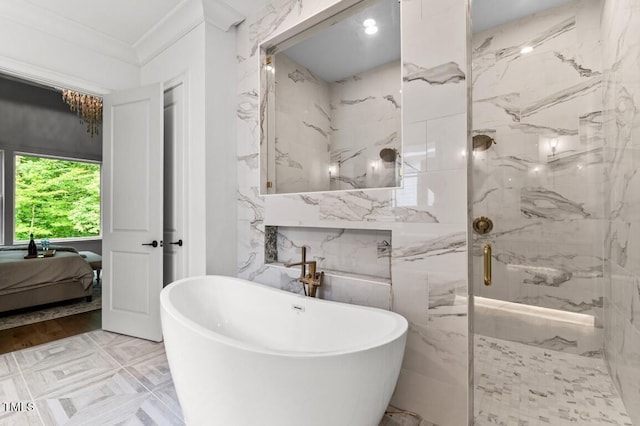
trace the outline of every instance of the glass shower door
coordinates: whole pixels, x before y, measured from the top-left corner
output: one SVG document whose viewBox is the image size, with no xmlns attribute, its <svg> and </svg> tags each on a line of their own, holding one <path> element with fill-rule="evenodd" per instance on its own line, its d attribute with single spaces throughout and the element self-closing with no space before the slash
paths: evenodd
<svg viewBox="0 0 640 426">
<path fill-rule="evenodd" d="M 493 0 L 473 1 L 472 68 L 472 188 L 470 201 L 474 226 L 471 251 L 474 303 L 475 418 L 477 425 L 516 419 L 557 424 L 575 417 L 577 407 L 589 416 L 609 412 L 620 401 L 604 400 L 586 383 L 591 381 L 615 393 L 603 361 L 603 246 L 604 236 L 603 85 L 600 19 L 603 2 L 596 0 L 550 2 L 544 7 L 540 1 L 512 2 L 497 16 Z M 577 393 L 562 384 L 565 379 L 585 386 Z"/>
</svg>

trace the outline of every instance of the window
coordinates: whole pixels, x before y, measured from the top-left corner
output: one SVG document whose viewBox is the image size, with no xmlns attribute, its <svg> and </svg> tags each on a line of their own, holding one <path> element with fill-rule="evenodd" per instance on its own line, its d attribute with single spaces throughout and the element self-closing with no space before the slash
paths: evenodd
<svg viewBox="0 0 640 426">
<path fill-rule="evenodd" d="M 100 164 L 90 162 L 22 155 L 15 155 L 15 241 L 28 240 L 31 232 L 36 239 L 46 238 L 56 239 L 100 236 Z"/>
</svg>

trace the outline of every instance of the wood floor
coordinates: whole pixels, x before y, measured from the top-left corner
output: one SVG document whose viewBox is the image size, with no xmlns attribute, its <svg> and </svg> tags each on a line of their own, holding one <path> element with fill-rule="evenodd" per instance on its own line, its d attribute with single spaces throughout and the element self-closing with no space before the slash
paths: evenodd
<svg viewBox="0 0 640 426">
<path fill-rule="evenodd" d="M 0 354 L 2 354 L 34 346 L 101 328 L 101 309 L 32 324 L 26 325 L 5 330 L 0 330 Z"/>
</svg>

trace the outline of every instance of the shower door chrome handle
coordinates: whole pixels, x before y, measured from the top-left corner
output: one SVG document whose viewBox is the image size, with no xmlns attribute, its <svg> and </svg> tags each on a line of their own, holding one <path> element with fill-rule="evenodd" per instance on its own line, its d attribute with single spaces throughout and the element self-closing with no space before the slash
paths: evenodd
<svg viewBox="0 0 640 426">
<path fill-rule="evenodd" d="M 484 282 L 485 286 L 490 286 L 492 279 L 492 273 L 491 269 L 492 265 L 492 250 L 490 244 L 485 244 L 484 249 Z"/>
</svg>

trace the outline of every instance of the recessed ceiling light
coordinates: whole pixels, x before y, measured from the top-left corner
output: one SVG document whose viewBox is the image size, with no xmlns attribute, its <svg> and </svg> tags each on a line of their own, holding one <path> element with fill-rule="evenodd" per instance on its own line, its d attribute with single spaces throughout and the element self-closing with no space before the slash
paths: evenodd
<svg viewBox="0 0 640 426">
<path fill-rule="evenodd" d="M 374 25 L 375 26 L 369 26 L 365 28 L 365 33 L 369 35 L 373 35 L 373 34 L 377 33 L 378 29 L 378 27 Z"/>
<path fill-rule="evenodd" d="M 366 27 L 371 27 L 376 25 L 376 21 L 374 19 L 370 18 L 363 21 L 363 26 Z"/>
<path fill-rule="evenodd" d="M 522 48 L 521 51 L 522 54 L 526 54 L 531 52 L 533 51 L 533 47 L 531 46 L 526 46 Z"/>
</svg>

